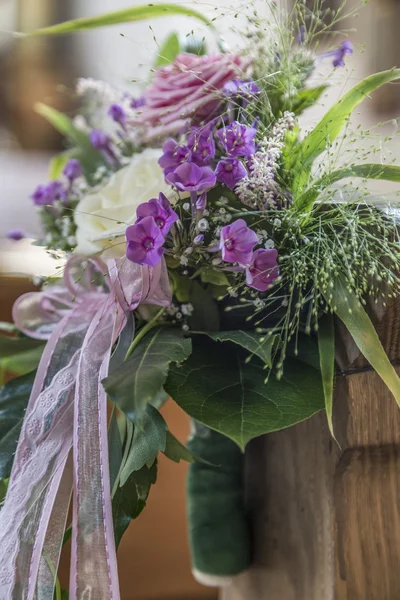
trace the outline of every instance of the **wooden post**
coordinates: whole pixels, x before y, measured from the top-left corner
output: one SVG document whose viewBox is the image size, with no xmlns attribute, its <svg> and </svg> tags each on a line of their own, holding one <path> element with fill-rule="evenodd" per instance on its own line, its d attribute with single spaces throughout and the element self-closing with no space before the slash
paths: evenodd
<svg viewBox="0 0 400 600">
<path fill-rule="evenodd" d="M 400 600 L 400 410 L 377 374 L 369 370 L 359 371 L 366 366 L 363 358 L 359 356 L 346 332 L 339 327 L 341 346 L 337 359 L 341 369 L 356 368 L 351 373 L 337 378 L 334 403 L 335 431 L 340 445 L 340 449 L 329 433 L 325 415 L 321 413 L 295 427 L 254 440 L 249 446 L 247 454 L 247 486 L 249 507 L 253 522 L 254 540 L 254 565 L 250 571 L 237 578 L 229 588 L 221 592 L 221 600 Z M 400 302 L 386 312 L 381 320 L 375 317 L 377 329 L 383 344 L 393 361 L 400 358 L 400 325 L 398 317 Z"/>
</svg>

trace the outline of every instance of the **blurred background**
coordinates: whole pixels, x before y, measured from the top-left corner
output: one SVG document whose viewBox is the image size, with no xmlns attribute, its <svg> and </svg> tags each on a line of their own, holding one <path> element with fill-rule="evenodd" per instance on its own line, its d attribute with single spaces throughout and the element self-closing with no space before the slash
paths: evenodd
<svg viewBox="0 0 400 600">
<path fill-rule="evenodd" d="M 53 152 L 62 148 L 62 139 L 32 110 L 36 102 L 44 102 L 71 114 L 74 108 L 73 85 L 77 77 L 86 76 L 105 80 L 120 87 L 140 86 L 154 61 L 158 46 L 173 30 L 183 37 L 194 31 L 199 39 L 205 35 L 212 47 L 213 42 L 207 28 L 188 18 L 169 18 L 90 31 L 58 38 L 19 40 L 10 35 L 11 31 L 29 31 L 64 20 L 133 6 L 135 0 L 0 0 L 0 274 L 0 320 L 9 320 L 12 301 L 23 291 L 32 286 L 31 277 L 36 274 L 47 275 L 54 273 L 54 262 L 42 249 L 30 246 L 29 241 L 13 242 L 6 240 L 6 235 L 12 228 L 20 228 L 34 238 L 40 232 L 39 223 L 29 196 L 37 184 L 46 181 L 49 158 Z M 151 492 L 148 507 L 126 535 L 119 551 L 122 600 L 195 600 L 216 598 L 216 592 L 197 585 L 191 577 L 186 536 L 184 486 L 186 466 L 161 461 L 158 485 Z M 355 54 L 347 60 L 347 69 L 335 72 L 323 110 L 345 90 L 368 73 L 397 65 L 400 52 L 398 25 L 400 21 L 400 0 L 370 0 L 369 4 L 357 11 L 357 15 L 343 25 L 356 48 Z M 210 2 L 187 3 L 214 19 L 228 45 L 233 44 L 250 5 L 240 0 L 215 0 Z M 384 134 L 400 110 L 400 86 L 387 86 L 365 104 L 356 118 L 365 128 L 375 121 L 388 121 Z M 166 418 L 172 429 L 183 442 L 187 436 L 188 424 L 185 416 L 171 403 L 166 406 Z M 305 124 L 318 116 L 313 108 L 313 113 L 305 116 Z M 325 3 L 337 8 L 343 0 L 330 0 Z M 261 13 L 265 9 L 264 2 L 254 2 Z M 362 3 L 357 0 L 349 0 L 349 7 Z"/>
</svg>

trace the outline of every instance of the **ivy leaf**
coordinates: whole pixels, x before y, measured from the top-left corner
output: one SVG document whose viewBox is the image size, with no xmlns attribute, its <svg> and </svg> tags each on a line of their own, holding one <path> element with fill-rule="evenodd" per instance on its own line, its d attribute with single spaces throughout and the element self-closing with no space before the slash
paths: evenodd
<svg viewBox="0 0 400 600">
<path fill-rule="evenodd" d="M 154 462 L 151 468 L 143 467 L 138 471 L 132 473 L 123 486 L 118 488 L 112 503 L 114 527 L 114 531 L 116 547 L 118 547 L 124 533 L 132 520 L 138 517 L 144 508 L 150 491 L 151 485 L 155 483 L 157 478 L 157 463 Z"/>
<path fill-rule="evenodd" d="M 29 399 L 35 377 L 35 373 L 30 373 L 21 377 L 14 379 L 0 388 L 0 479 L 5 479 L 9 477 L 18 440 L 25 412 Z"/>
<path fill-rule="evenodd" d="M 180 45 L 179 38 L 177 34 L 173 32 L 168 37 L 159 50 L 155 64 L 155 68 L 162 66 L 172 63 L 180 51 Z"/>
<path fill-rule="evenodd" d="M 263 336 L 252 331 L 238 330 L 233 331 L 226 331 L 214 333 L 208 333 L 206 334 L 215 341 L 224 342 L 231 342 L 240 346 L 252 354 L 257 356 L 267 365 L 272 369 L 272 351 L 276 336 Z"/>
<path fill-rule="evenodd" d="M 162 327 L 153 328 L 137 345 L 128 359 L 117 368 L 102 382 L 109 397 L 127 416 L 131 421 L 138 421 L 144 413 L 146 406 L 162 393 L 164 384 L 167 376 L 170 363 L 185 361 L 190 354 L 191 350 L 191 340 L 184 337 L 180 327 Z"/>
<path fill-rule="evenodd" d="M 141 469 L 146 465 L 149 469 L 155 461 L 159 451 L 165 452 L 166 446 L 166 436 L 167 426 L 161 414 L 151 405 L 147 405 L 145 411 L 140 427 L 135 424 L 131 447 L 120 476 L 120 486 L 124 486 L 132 473 Z"/>
<path fill-rule="evenodd" d="M 250 363 L 246 363 L 242 350 L 228 344 L 221 350 L 220 344 L 200 336 L 196 341 L 192 356 L 180 367 L 171 367 L 166 384 L 166 390 L 177 403 L 193 418 L 230 438 L 237 443 L 242 450 L 251 439 L 266 433 L 288 427 L 310 417 L 324 407 L 322 384 L 319 371 L 296 360 L 287 359 L 284 376 L 278 381 L 272 374 L 266 384 L 264 364 L 256 359 Z"/>
<path fill-rule="evenodd" d="M 208 18 L 198 11 L 182 5 L 169 3 L 162 3 L 160 4 L 153 4 L 141 5 L 121 10 L 111 12 L 91 17 L 86 17 L 64 22 L 34 31 L 26 36 L 45 36 L 58 35 L 107 26 L 114 25 L 118 25 L 123 23 L 139 21 L 150 18 L 163 17 L 175 15 L 182 15 L 196 18 L 205 23 L 212 29 L 214 29 Z"/>
<path fill-rule="evenodd" d="M 296 178 L 297 183 L 295 193 L 302 190 L 307 182 L 312 165 L 316 158 L 329 147 L 330 144 L 338 137 L 353 111 L 370 93 L 385 84 L 400 78 L 400 69 L 392 69 L 369 76 L 358 83 L 349 91 L 345 94 L 327 111 L 322 119 L 306 137 L 300 145 L 298 151 L 296 165 L 296 169 L 299 173 L 299 177 Z"/>
<path fill-rule="evenodd" d="M 168 458 L 174 462 L 178 463 L 182 460 L 190 463 L 194 462 L 194 457 L 190 450 L 185 446 L 168 430 L 166 434 L 166 446 L 163 452 Z"/>
<path fill-rule="evenodd" d="M 298 210 L 303 212 L 311 210 L 315 202 L 322 191 L 336 182 L 346 178 L 354 177 L 364 179 L 385 180 L 395 182 L 400 182 L 400 167 L 396 165 L 372 164 L 355 165 L 334 171 L 325 175 L 321 178 L 308 190 L 301 196 L 296 204 Z"/>
<path fill-rule="evenodd" d="M 332 435 L 334 438 L 333 423 L 333 399 L 335 368 L 335 337 L 333 315 L 327 314 L 319 321 L 318 338 L 318 344 L 320 360 L 320 365 L 324 394 L 328 423 Z"/>
<path fill-rule="evenodd" d="M 395 398 L 396 402 L 400 405 L 400 380 L 383 347 L 373 324 L 356 296 L 347 289 L 345 282 L 342 277 L 337 277 L 333 283 L 333 287 L 328 288 L 331 299 L 329 303 L 333 308 L 338 317 L 342 320 L 352 336 L 356 344 L 361 352 L 385 383 Z"/>
</svg>

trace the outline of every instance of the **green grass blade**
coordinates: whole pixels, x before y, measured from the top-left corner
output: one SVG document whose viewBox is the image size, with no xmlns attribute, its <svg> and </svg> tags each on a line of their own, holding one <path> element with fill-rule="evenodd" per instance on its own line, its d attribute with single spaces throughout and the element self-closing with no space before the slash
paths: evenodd
<svg viewBox="0 0 400 600">
<path fill-rule="evenodd" d="M 350 116 L 357 106 L 373 91 L 385 84 L 400 78 L 400 69 L 392 69 L 369 76 L 357 84 L 336 103 L 330 108 L 321 120 L 309 134 L 304 139 L 299 148 L 297 162 L 297 167 L 299 174 L 298 181 L 295 192 L 302 189 L 306 184 L 311 167 L 314 161 L 338 136 L 341 132 Z"/>
<path fill-rule="evenodd" d="M 303 212 L 307 212 L 311 210 L 315 202 L 322 191 L 338 181 L 347 178 L 353 177 L 366 179 L 383 180 L 395 182 L 400 182 L 400 166 L 394 165 L 370 164 L 355 165 L 334 171 L 325 175 L 321 178 L 308 190 L 300 197 L 296 204 L 298 211 Z"/>
<path fill-rule="evenodd" d="M 333 295 L 330 303 L 338 317 L 343 321 L 361 352 L 385 383 L 393 395 L 400 407 L 400 380 L 383 347 L 380 341 L 377 333 L 370 319 L 356 296 L 346 288 L 344 279 L 339 277 L 334 281 L 334 285 L 328 292 Z"/>
<path fill-rule="evenodd" d="M 91 17 L 86 17 L 68 21 L 36 30 L 25 35 L 30 36 L 47 36 L 58 35 L 107 26 L 139 21 L 151 18 L 164 17 L 174 15 L 181 15 L 196 18 L 214 29 L 209 19 L 199 12 L 193 9 L 180 5 L 169 3 L 163 3 L 159 4 L 150 4 L 137 6 L 130 8 L 111 12 Z"/>
<path fill-rule="evenodd" d="M 320 361 L 320 365 L 323 387 L 328 424 L 332 435 L 334 438 L 333 421 L 333 401 L 334 379 L 335 351 L 335 341 L 333 315 L 328 314 L 319 322 L 318 337 L 318 342 Z"/>
</svg>

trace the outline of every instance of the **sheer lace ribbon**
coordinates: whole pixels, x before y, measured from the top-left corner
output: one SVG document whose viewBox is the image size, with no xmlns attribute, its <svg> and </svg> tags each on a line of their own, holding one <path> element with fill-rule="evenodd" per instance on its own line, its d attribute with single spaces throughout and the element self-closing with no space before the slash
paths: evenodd
<svg viewBox="0 0 400 600">
<path fill-rule="evenodd" d="M 70 600 L 116 600 L 120 599 L 113 528 L 108 457 L 106 396 L 100 381 L 107 375 L 112 347 L 126 322 L 126 314 L 142 304 L 170 305 L 171 293 L 164 261 L 154 268 L 136 265 L 125 260 L 109 261 L 107 265 L 92 261 L 83 266 L 78 259 L 74 258 L 67 263 L 63 284 L 22 296 L 15 304 L 13 314 L 17 327 L 31 337 L 48 340 L 40 362 L 23 424 L 4 505 L 0 512 L 0 600 L 53 600 L 54 585 L 71 495 L 73 499 L 73 528 L 71 558 Z M 94 283 L 100 271 L 107 281 L 108 293 Z"/>
</svg>

